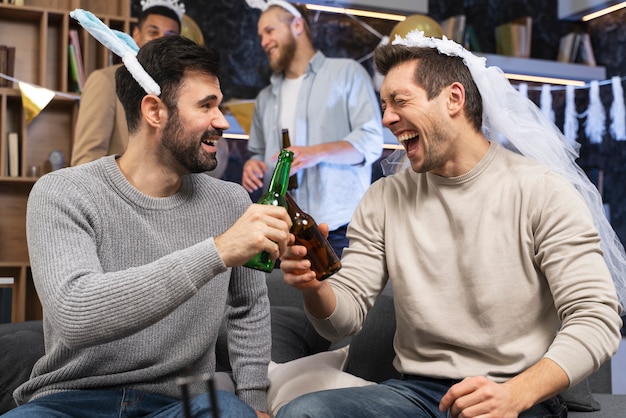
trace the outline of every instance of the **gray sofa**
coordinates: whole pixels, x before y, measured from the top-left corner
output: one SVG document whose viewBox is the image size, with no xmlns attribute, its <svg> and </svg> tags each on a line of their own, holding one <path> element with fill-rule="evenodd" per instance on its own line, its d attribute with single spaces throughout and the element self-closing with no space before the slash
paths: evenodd
<svg viewBox="0 0 626 418">
<path fill-rule="evenodd" d="M 300 293 L 282 282 L 282 274 L 277 269 L 267 279 L 270 300 L 272 307 L 272 360 L 278 364 L 333 350 L 349 344 L 347 357 L 343 370 L 368 381 L 379 382 L 385 379 L 399 376 L 391 364 L 393 357 L 392 339 L 395 326 L 394 308 L 391 293 L 387 288 L 383 293 L 370 313 L 361 332 L 354 337 L 332 344 L 317 334 L 304 315 Z M 0 324 L 0 410 L 1 414 L 15 406 L 11 394 L 16 387 L 27 379 L 34 362 L 43 354 L 43 334 L 41 321 L 29 321 L 24 323 Z M 610 363 L 606 363 L 599 371 L 564 395 L 571 411 L 568 416 L 576 418 L 613 418 L 626 416 L 626 395 L 611 395 L 611 372 Z M 228 370 L 228 358 L 225 345 L 220 343 L 217 348 L 217 357 L 221 370 Z"/>
</svg>

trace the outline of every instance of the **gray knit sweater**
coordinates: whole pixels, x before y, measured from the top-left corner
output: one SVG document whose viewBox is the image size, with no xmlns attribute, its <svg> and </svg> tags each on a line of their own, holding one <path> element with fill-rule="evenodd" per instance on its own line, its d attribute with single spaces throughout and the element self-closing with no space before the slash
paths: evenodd
<svg viewBox="0 0 626 418">
<path fill-rule="evenodd" d="M 248 195 L 240 186 L 201 174 L 184 176 L 179 192 L 169 198 L 152 198 L 137 191 L 120 172 L 114 157 L 110 155 L 91 163 L 50 173 L 37 181 L 29 197 L 27 213 L 27 236 L 33 277 L 44 311 L 45 355 L 35 366 L 30 380 L 15 390 L 16 401 L 23 403 L 32 398 L 64 390 L 132 388 L 180 398 L 180 388 L 175 384 L 176 377 L 190 373 L 215 372 L 215 341 L 223 316 L 228 316 L 229 353 L 239 397 L 256 410 L 266 410 L 267 369 L 271 346 L 269 304 L 264 274 L 244 267 L 227 268 L 217 253 L 213 238 L 231 226 L 251 203 Z M 194 395 L 204 391 L 206 386 L 198 384 L 190 389 Z M 227 303 L 232 307 L 224 314 Z"/>
</svg>

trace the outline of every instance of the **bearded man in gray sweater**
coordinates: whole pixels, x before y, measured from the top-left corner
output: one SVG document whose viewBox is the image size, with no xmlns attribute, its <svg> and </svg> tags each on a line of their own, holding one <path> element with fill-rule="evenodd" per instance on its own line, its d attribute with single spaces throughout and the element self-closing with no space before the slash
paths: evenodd
<svg viewBox="0 0 626 418">
<path fill-rule="evenodd" d="M 176 35 L 150 41 L 137 55 L 138 62 L 161 91 L 146 93 L 136 80 L 136 69 L 121 67 L 116 74 L 117 93 L 125 109 L 129 127 L 129 149 L 121 156 L 107 156 L 93 162 L 49 173 L 36 182 L 29 199 L 27 214 L 27 234 L 33 277 L 44 311 L 45 355 L 36 363 L 30 379 L 14 392 L 19 406 L 7 416 L 41 416 L 59 412 L 72 416 L 182 416 L 183 408 L 177 378 L 191 374 L 214 374 L 216 365 L 215 348 L 219 327 L 225 319 L 236 394 L 220 391 L 216 392 L 220 417 L 266 417 L 267 366 L 270 359 L 270 313 L 264 274 L 241 266 L 261 250 L 268 251 L 275 260 L 286 248 L 291 222 L 284 208 L 251 204 L 248 194 L 241 186 L 201 174 L 216 167 L 216 143 L 228 124 L 219 108 L 222 95 L 217 75 L 219 54 Z M 199 381 L 190 385 L 192 416 L 215 416 L 206 395 L 206 383 Z"/>
</svg>

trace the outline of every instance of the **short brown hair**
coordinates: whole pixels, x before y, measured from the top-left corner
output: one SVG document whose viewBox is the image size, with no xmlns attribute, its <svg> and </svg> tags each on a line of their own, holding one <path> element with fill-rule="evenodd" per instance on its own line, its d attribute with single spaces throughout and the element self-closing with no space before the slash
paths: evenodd
<svg viewBox="0 0 626 418">
<path fill-rule="evenodd" d="M 464 86 L 466 99 L 464 108 L 468 119 L 477 132 L 482 129 L 482 117 L 483 111 L 482 98 L 468 68 L 460 57 L 443 54 L 436 49 L 424 47 L 413 47 L 402 45 L 383 45 L 376 48 L 374 56 L 374 63 L 378 72 L 385 76 L 394 67 L 404 62 L 416 60 L 418 63 L 414 79 L 417 85 L 425 89 L 429 100 L 439 95 L 443 88 L 455 82 L 459 82 Z"/>
</svg>

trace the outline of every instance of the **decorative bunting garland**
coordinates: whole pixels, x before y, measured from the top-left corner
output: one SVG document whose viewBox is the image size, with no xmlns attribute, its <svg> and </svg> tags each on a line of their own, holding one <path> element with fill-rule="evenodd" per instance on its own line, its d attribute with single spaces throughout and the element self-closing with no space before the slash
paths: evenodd
<svg viewBox="0 0 626 418">
<path fill-rule="evenodd" d="M 540 108 L 542 112 L 548 119 L 554 123 L 555 119 L 555 113 L 552 108 L 552 96 L 550 86 L 544 83 L 541 90 L 540 103 Z"/>
<path fill-rule="evenodd" d="M 521 94 L 525 97 L 528 98 L 528 84 L 526 83 L 521 83 L 518 85 L 518 89 Z"/>
<path fill-rule="evenodd" d="M 26 124 L 29 125 L 51 101 L 56 96 L 69 98 L 79 100 L 81 96 L 55 91 L 30 83 L 24 82 L 20 80 L 2 73 L 0 73 L 0 78 L 2 78 L 18 85 L 24 110 Z"/>
<path fill-rule="evenodd" d="M 590 140 L 590 142 L 598 144 L 602 142 L 602 137 L 606 130 L 605 124 L 606 122 L 606 117 L 605 110 L 600 98 L 599 91 L 599 81 L 590 81 L 589 106 L 586 113 L 585 129 L 585 133 Z"/>
<path fill-rule="evenodd" d="M 565 90 L 565 110 L 563 127 L 562 131 L 567 139 L 575 143 L 578 136 L 579 124 L 579 119 L 585 118 L 584 131 L 590 143 L 599 144 L 603 142 L 603 136 L 607 133 L 606 124 L 607 114 L 600 98 L 600 87 L 611 84 L 613 101 L 609 113 L 611 120 L 609 131 L 612 139 L 619 141 L 626 141 L 626 111 L 624 91 L 622 85 L 626 81 L 626 77 L 615 76 L 608 80 L 601 81 L 595 80 L 581 87 L 571 85 L 561 86 L 550 85 L 534 86 L 528 87 L 527 83 L 518 83 L 518 90 L 528 97 L 528 90 L 541 90 L 540 109 L 544 114 L 553 116 L 554 112 L 547 109 L 551 108 L 551 99 L 548 92 L 552 92 Z M 577 89 L 589 89 L 589 107 L 585 112 L 577 113 L 575 103 L 575 93 Z"/>
<path fill-rule="evenodd" d="M 555 86 L 547 84 L 541 86 L 540 110 L 553 121 L 555 120 L 554 112 L 552 108 L 552 92 L 565 89 L 565 114 L 563 128 L 564 137 L 575 143 L 578 135 L 579 118 L 586 118 L 585 125 L 585 133 L 592 143 L 601 143 L 603 136 L 606 132 L 606 113 L 601 101 L 599 91 L 600 86 L 611 84 L 613 100 L 609 113 L 611 120 L 609 131 L 612 138 L 618 141 L 626 141 L 626 111 L 624 91 L 622 85 L 626 77 L 613 76 L 610 80 L 598 81 L 591 81 L 588 86 L 576 87 L 571 85 L 563 86 Z M 587 111 L 582 113 L 576 113 L 574 97 L 576 89 L 586 89 L 589 88 L 589 107 Z M 40 89 L 49 90 L 32 83 L 27 83 L 13 77 L 0 73 L 0 77 L 22 86 L 26 84 Z M 537 90 L 537 87 L 529 87 L 527 83 L 519 83 L 517 89 L 527 98 L 529 90 Z M 50 90 L 55 96 L 81 100 L 79 95 Z M 24 99 L 29 99 L 26 89 L 22 87 L 21 91 Z"/>
<path fill-rule="evenodd" d="M 626 140 L 626 114 L 624 100 L 624 92 L 621 83 L 620 77 L 614 76 L 611 80 L 612 84 L 613 102 L 610 111 L 611 120 L 610 131 L 611 135 L 618 141 L 622 141 Z"/>
<path fill-rule="evenodd" d="M 579 115 L 576 110 L 575 105 L 575 93 L 573 85 L 566 85 L 565 107 L 564 122 L 563 132 L 565 137 L 569 140 L 571 144 L 575 143 L 578 135 L 579 125 L 578 119 Z"/>
</svg>

